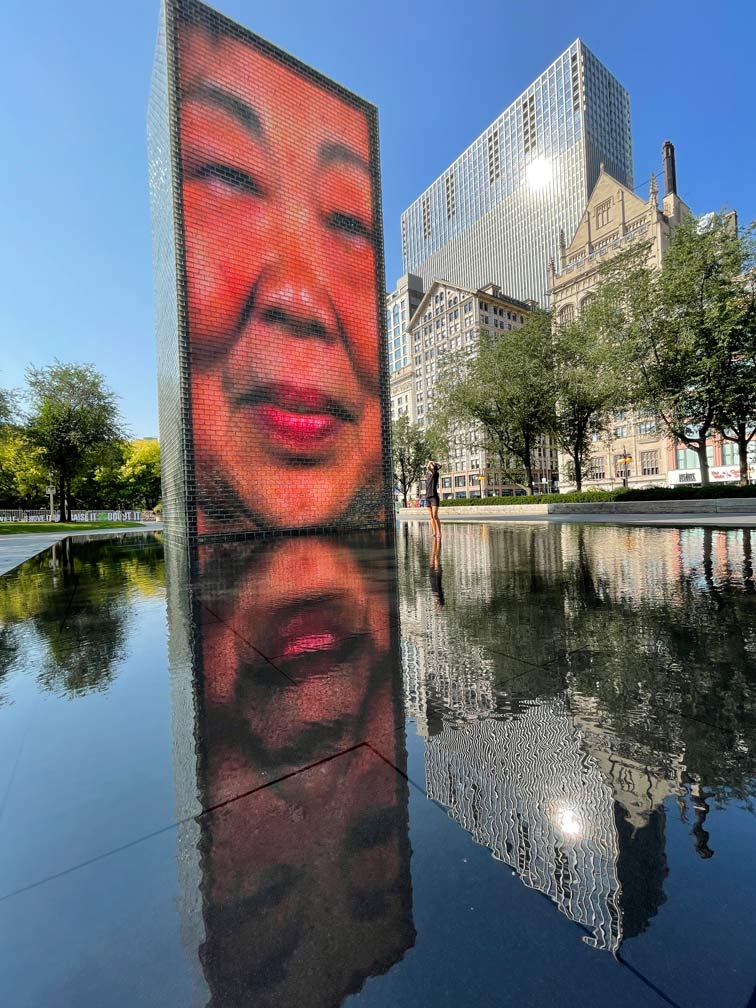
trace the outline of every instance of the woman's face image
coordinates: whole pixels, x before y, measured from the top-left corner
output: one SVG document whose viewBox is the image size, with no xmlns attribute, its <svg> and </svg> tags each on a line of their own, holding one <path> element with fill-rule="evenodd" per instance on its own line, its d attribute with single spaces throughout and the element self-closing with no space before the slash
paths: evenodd
<svg viewBox="0 0 756 1008">
<path fill-rule="evenodd" d="M 381 459 L 376 244 L 369 118 L 361 111 L 248 43 L 184 24 L 179 45 L 181 161 L 192 382 L 192 410 L 199 504 L 199 533 L 221 526 L 236 528 L 314 526 L 340 518 L 359 489 L 380 499 Z M 223 515 L 214 526 L 207 512 Z"/>
</svg>

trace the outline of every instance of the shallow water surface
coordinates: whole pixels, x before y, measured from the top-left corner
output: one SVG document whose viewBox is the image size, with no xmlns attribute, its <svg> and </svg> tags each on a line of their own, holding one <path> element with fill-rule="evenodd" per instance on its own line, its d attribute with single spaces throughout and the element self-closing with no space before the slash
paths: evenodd
<svg viewBox="0 0 756 1008">
<path fill-rule="evenodd" d="M 379 536 L 313 537 L 164 550 L 159 534 L 62 543 L 0 579 L 0 957 L 7 1001 L 13 1006 L 658 1005 L 756 1005 L 756 606 L 750 530 L 511 524 L 449 527 L 439 551 L 422 526 L 399 526 L 395 551 Z"/>
</svg>

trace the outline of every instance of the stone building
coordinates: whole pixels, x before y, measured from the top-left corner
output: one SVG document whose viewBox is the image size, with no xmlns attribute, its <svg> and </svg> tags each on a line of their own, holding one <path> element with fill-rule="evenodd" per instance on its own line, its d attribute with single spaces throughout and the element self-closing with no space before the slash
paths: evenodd
<svg viewBox="0 0 756 1008">
<path fill-rule="evenodd" d="M 475 291 L 440 280 L 430 285 L 409 322 L 407 335 L 411 362 L 390 375 L 390 392 L 392 420 L 406 414 L 411 421 L 426 429 L 432 421 L 437 379 L 444 359 L 465 350 L 474 352 L 479 334 L 495 334 L 518 328 L 534 304 L 506 296 L 493 282 Z M 442 474 L 439 488 L 441 499 L 476 497 L 515 493 L 518 488 L 507 482 L 496 460 L 486 457 L 486 452 L 477 445 L 475 432 L 461 432 L 459 440 L 450 446 L 450 456 Z M 556 476 L 556 454 L 544 439 L 535 449 L 534 467 L 537 484 L 551 485 Z"/>
<path fill-rule="evenodd" d="M 677 194 L 673 145 L 667 141 L 663 146 L 665 191 L 661 207 L 656 176 L 652 175 L 647 199 L 642 198 L 607 172 L 603 166 L 571 242 L 567 244 L 562 233 L 558 269 L 553 260 L 550 265 L 550 291 L 556 322 L 571 322 L 586 304 L 599 281 L 599 268 L 605 260 L 639 241 L 649 242 L 649 261 L 658 269 L 661 265 L 674 228 L 690 211 Z M 641 411 L 619 411 L 612 415 L 609 428 L 603 437 L 596 437 L 583 488 L 611 489 L 622 485 L 625 479 L 630 486 L 666 485 L 669 471 L 676 468 L 674 445 L 659 426 L 652 413 Z M 575 489 L 574 481 L 569 478 L 568 456 L 559 453 L 560 490 L 567 492 Z"/>
<path fill-rule="evenodd" d="M 570 322 L 580 313 L 599 281 L 599 269 L 603 261 L 640 241 L 649 242 L 649 259 L 654 268 L 660 268 L 676 225 L 692 212 L 677 194 L 674 146 L 667 140 L 663 146 L 664 194 L 660 205 L 656 176 L 652 174 L 647 199 L 643 198 L 618 181 L 602 167 L 577 229 L 569 245 L 562 235 L 558 268 L 552 260 L 550 267 L 550 293 L 556 322 Z M 639 409 L 613 412 L 604 435 L 596 435 L 582 488 L 609 490 L 626 484 L 638 488 L 700 482 L 696 452 L 667 436 L 651 410 Z M 713 436 L 708 448 L 711 482 L 737 482 L 739 478 L 737 445 Z M 565 493 L 575 489 L 575 482 L 570 480 L 569 456 L 559 455 L 560 489 Z"/>
</svg>

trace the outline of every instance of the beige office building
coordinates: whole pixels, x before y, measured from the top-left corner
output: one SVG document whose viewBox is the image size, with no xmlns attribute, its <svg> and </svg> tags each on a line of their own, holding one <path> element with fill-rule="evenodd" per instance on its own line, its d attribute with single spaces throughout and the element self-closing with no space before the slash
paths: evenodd
<svg viewBox="0 0 756 1008">
<path fill-rule="evenodd" d="M 465 350 L 474 351 L 480 333 L 495 333 L 519 328 L 533 304 L 508 297 L 493 283 L 475 291 L 443 281 L 435 281 L 423 297 L 408 324 L 409 363 L 390 375 L 390 389 L 392 420 L 404 415 L 425 430 L 432 421 L 437 379 L 444 359 Z M 439 489 L 441 499 L 489 496 L 515 491 L 506 480 L 496 460 L 487 458 L 485 451 L 477 445 L 475 431 L 461 432 L 459 440 L 451 445 L 448 465 L 442 472 Z M 549 486 L 556 477 L 556 454 L 545 441 L 537 445 L 533 468 L 537 485 Z"/>
<path fill-rule="evenodd" d="M 656 178 L 652 175 L 647 198 L 643 198 L 616 180 L 602 167 L 578 227 L 568 246 L 563 237 L 560 243 L 560 262 L 550 264 L 550 291 L 556 322 L 568 322 L 578 315 L 598 283 L 600 263 L 639 241 L 649 242 L 649 260 L 659 269 L 665 255 L 675 226 L 691 212 L 677 194 L 674 147 L 665 141 L 663 152 L 664 195 L 660 205 Z M 700 476 L 696 454 L 667 436 L 659 426 L 652 411 L 627 411 L 615 412 L 608 420 L 606 432 L 595 438 L 582 489 L 613 489 L 626 483 L 632 487 L 664 486 L 699 482 Z M 713 482 L 738 482 L 737 445 L 713 438 L 709 448 L 710 477 Z M 568 478 L 570 471 L 568 455 L 559 454 L 560 491 L 574 491 L 575 483 Z"/>
</svg>

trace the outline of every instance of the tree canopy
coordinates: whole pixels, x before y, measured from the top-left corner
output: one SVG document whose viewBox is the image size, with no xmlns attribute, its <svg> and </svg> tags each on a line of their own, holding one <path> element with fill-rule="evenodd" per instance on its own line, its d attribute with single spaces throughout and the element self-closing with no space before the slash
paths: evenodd
<svg viewBox="0 0 756 1008">
<path fill-rule="evenodd" d="M 28 410 L 25 426 L 25 434 L 30 444 L 38 449 L 43 464 L 57 476 L 60 502 L 60 521 L 70 519 L 71 481 L 95 455 L 124 439 L 124 430 L 115 395 L 108 387 L 103 376 L 90 365 L 56 363 L 40 368 L 31 367 L 26 371 Z"/>
<path fill-rule="evenodd" d="M 738 233 L 733 216 L 712 214 L 702 218 L 686 217 L 674 230 L 660 271 L 652 269 L 642 246 L 612 260 L 603 267 L 600 293 L 605 309 L 605 330 L 619 334 L 630 352 L 638 385 L 636 398 L 652 407 L 669 434 L 698 453 L 702 485 L 710 482 L 707 445 L 712 432 L 718 428 L 741 444 L 741 465 L 745 467 L 748 427 L 752 422 L 756 400 L 751 379 L 754 356 L 754 286 L 747 281 L 756 266 L 756 247 L 751 226 Z"/>
<path fill-rule="evenodd" d="M 406 507 L 409 490 L 422 476 L 428 459 L 431 455 L 431 449 L 427 438 L 419 426 L 411 424 L 407 416 L 403 415 L 392 423 L 392 445 L 393 471 L 395 486 L 402 495 L 404 507 Z"/>
<path fill-rule="evenodd" d="M 554 373 L 551 334 L 551 314 L 537 309 L 526 315 L 522 328 L 490 334 L 485 332 L 478 337 L 477 352 L 472 354 L 463 351 L 452 360 L 441 376 L 437 397 L 437 412 L 449 429 L 463 432 L 478 446 L 497 458 L 502 471 L 518 479 L 524 477 L 532 493 L 534 485 L 533 454 L 538 439 L 552 431 L 554 424 Z"/>
</svg>

